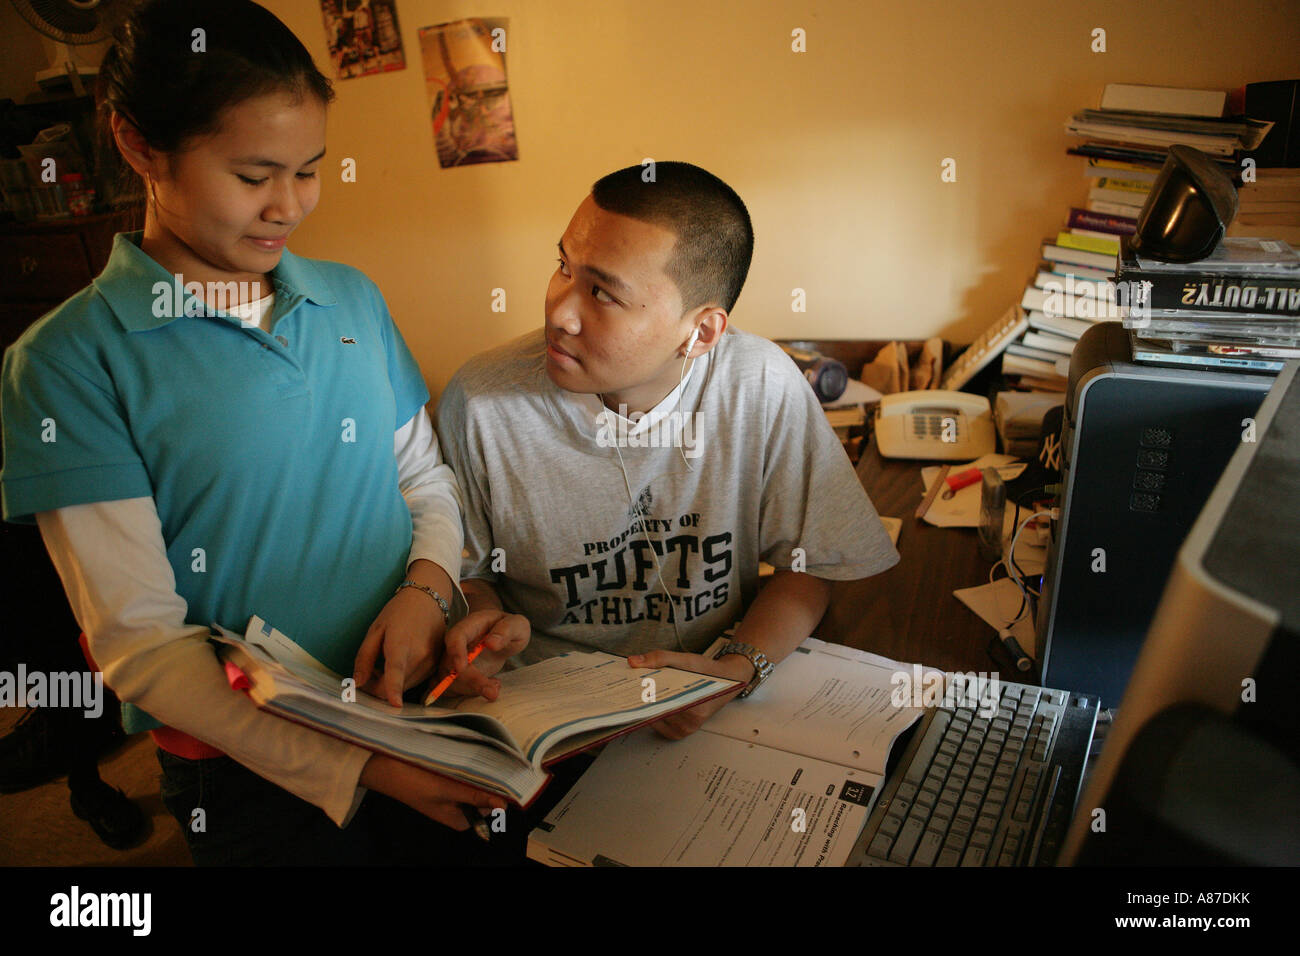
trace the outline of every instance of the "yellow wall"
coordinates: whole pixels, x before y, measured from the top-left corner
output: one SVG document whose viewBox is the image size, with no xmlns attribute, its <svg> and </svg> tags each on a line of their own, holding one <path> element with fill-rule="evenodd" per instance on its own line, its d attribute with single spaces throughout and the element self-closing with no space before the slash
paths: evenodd
<svg viewBox="0 0 1300 956">
<path fill-rule="evenodd" d="M 823 0 L 809 3 L 726 0 L 490 0 L 397 0 L 408 65 L 402 72 L 337 82 L 326 165 L 356 159 L 358 182 L 327 176 L 320 206 L 296 233 L 295 252 L 353 263 L 377 280 L 435 395 L 466 357 L 539 325 L 556 242 L 593 179 L 646 157 L 690 160 L 714 171 L 735 187 L 750 207 L 758 236 L 753 268 L 733 317 L 737 325 L 772 337 L 915 338 L 936 334 L 968 342 L 1019 296 L 1042 237 L 1057 232 L 1069 207 L 1087 196 L 1080 159 L 1065 156 L 1064 120 L 1077 109 L 1096 105 L 1107 81 L 1219 88 L 1300 75 L 1300 6 L 1293 2 L 1202 0 L 1064 3 Z M 473 16 L 510 17 L 507 61 L 521 160 L 442 171 L 434 153 L 417 40 L 418 27 Z M 266 0 L 324 65 L 326 48 L 318 0 Z M 791 289 L 806 289 L 808 313 L 791 313 Z M 957 182 L 940 182 L 940 162 L 956 159 Z M 1106 29 L 1106 53 L 1090 52 L 1092 29 Z M 807 53 L 791 53 L 791 30 L 807 32 Z M 491 312 L 492 289 L 506 289 L 507 312 Z"/>
</svg>

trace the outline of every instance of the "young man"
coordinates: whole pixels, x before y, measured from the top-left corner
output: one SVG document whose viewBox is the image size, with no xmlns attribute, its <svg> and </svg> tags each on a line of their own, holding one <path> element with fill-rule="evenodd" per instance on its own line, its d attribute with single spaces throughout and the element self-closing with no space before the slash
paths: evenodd
<svg viewBox="0 0 1300 956">
<path fill-rule="evenodd" d="M 545 328 L 470 361 L 451 381 L 439 403 L 437 431 L 463 490 L 466 531 L 462 585 L 473 614 L 447 634 L 447 659 L 462 671 L 460 691 L 496 690 L 492 675 L 517 650 L 526 662 L 570 650 L 598 649 L 628 657 L 633 667 L 673 666 L 740 680 L 747 692 L 809 635 L 827 608 L 832 580 L 863 578 L 891 567 L 899 558 L 807 383 L 777 345 L 727 326 L 752 258 L 753 234 L 747 210 L 732 188 L 697 166 L 668 162 L 622 169 L 598 181 L 565 230 L 546 297 Z M 685 737 L 739 690 L 657 724 L 664 736 Z M 489 630 L 509 639 L 501 653 L 486 652 L 465 672 L 465 645 Z M 734 639 L 716 661 L 700 654 L 737 621 Z M 778 569 L 759 593 L 760 558 Z"/>
</svg>

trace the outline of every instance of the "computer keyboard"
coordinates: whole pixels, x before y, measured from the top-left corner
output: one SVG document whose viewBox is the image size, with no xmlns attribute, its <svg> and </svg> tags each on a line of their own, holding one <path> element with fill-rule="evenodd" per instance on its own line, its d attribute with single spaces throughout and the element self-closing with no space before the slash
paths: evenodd
<svg viewBox="0 0 1300 956">
<path fill-rule="evenodd" d="M 990 362 L 1004 351 L 1007 345 L 1015 341 L 1030 327 L 1025 313 L 1018 303 L 1013 306 L 979 336 L 944 373 L 941 388 L 947 390 L 958 390 Z"/>
<path fill-rule="evenodd" d="M 1052 863 L 1074 805 L 1097 714 L 1098 700 L 1064 691 L 1003 682 L 995 716 L 983 717 L 975 707 L 939 706 L 886 785 L 848 864 L 887 866 L 1001 866 Z"/>
</svg>

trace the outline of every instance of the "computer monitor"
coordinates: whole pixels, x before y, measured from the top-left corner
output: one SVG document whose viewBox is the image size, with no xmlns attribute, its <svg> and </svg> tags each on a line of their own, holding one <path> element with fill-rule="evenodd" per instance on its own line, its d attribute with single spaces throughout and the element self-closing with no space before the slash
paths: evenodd
<svg viewBox="0 0 1300 956">
<path fill-rule="evenodd" d="M 1300 659 L 1300 362 L 1292 361 L 1280 373 L 1253 421 L 1243 422 L 1243 438 L 1181 548 L 1103 750 L 1080 799 L 1059 862 L 1189 862 L 1294 863 L 1300 860 L 1300 703 L 1296 696 Z M 1163 775 L 1126 788 L 1124 776 L 1145 771 L 1125 758 L 1175 705 L 1196 705 L 1223 726 L 1198 738 L 1182 732 L 1180 753 L 1147 748 Z M 1128 825 L 1129 838 L 1149 845 L 1121 851 L 1108 836 L 1118 823 Z M 1117 793 L 1150 793 L 1144 810 L 1126 806 L 1118 822 Z M 1131 827 L 1138 812 L 1168 816 L 1138 832 Z M 1150 841 L 1166 838 L 1182 842 L 1178 853 L 1165 853 Z M 1200 773 L 1181 793 L 1173 776 Z M 1243 780 L 1242 773 L 1259 773 L 1256 785 Z M 1219 797 L 1235 801 L 1226 810 Z M 1216 765 L 1210 753 L 1223 756 Z"/>
</svg>

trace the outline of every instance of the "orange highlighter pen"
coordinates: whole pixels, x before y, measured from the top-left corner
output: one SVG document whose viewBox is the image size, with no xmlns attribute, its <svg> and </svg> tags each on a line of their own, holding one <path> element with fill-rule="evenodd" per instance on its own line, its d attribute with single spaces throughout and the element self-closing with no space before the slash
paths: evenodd
<svg viewBox="0 0 1300 956">
<path fill-rule="evenodd" d="M 429 706 L 434 702 L 452 685 L 459 675 L 458 671 L 452 670 L 431 690 L 424 702 L 424 706 Z M 467 657 L 467 664 L 472 664 L 485 648 L 487 636 L 483 636 L 469 651 Z"/>
</svg>

